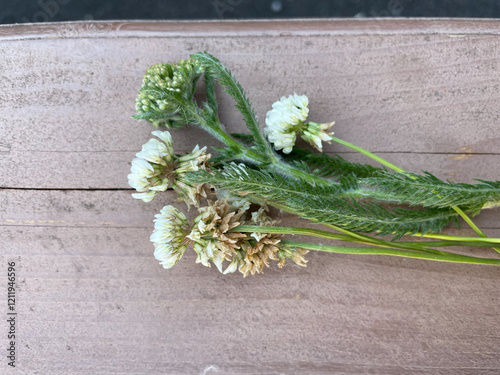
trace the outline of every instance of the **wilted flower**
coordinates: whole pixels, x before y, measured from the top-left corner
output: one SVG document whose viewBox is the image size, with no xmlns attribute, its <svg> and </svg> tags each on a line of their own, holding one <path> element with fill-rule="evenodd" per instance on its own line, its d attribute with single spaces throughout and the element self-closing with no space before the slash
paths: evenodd
<svg viewBox="0 0 500 375">
<path fill-rule="evenodd" d="M 214 202 L 209 202 L 209 206 L 199 208 L 200 214 L 195 218 L 192 231 L 187 237 L 194 242 L 193 247 L 198 255 L 197 262 L 210 267 L 209 260 L 213 262 L 222 273 L 222 260 L 231 260 L 232 255 L 239 246 L 238 239 L 247 235 L 237 232 L 230 232 L 230 230 L 244 223 L 244 219 L 241 219 L 245 212 L 244 210 L 232 211 L 229 204 L 224 200 L 218 200 Z"/>
<path fill-rule="evenodd" d="M 307 260 L 303 256 L 309 252 L 309 251 L 305 249 L 301 248 L 283 248 L 279 250 L 278 255 L 280 259 L 278 266 L 280 269 L 284 266 L 287 259 L 292 259 L 298 266 L 306 267 Z"/>
<path fill-rule="evenodd" d="M 242 273 L 244 277 L 258 273 L 263 273 L 264 266 L 269 267 L 269 259 L 274 260 L 279 260 L 278 256 L 279 244 L 283 235 L 270 233 L 257 233 L 255 232 L 244 238 L 239 242 L 240 248 L 238 252 L 238 270 Z M 277 222 L 270 219 L 267 215 L 264 208 L 261 207 L 258 211 L 252 212 L 249 224 L 263 226 L 269 226 L 273 225 Z"/>
<path fill-rule="evenodd" d="M 297 264 L 305 266 L 305 260 L 302 255 L 308 251 L 281 249 L 279 244 L 283 235 L 270 233 L 243 233 L 233 229 L 243 224 L 270 226 L 276 223 L 268 217 L 263 208 L 251 213 L 251 217 L 248 221 L 244 220 L 247 208 L 237 209 L 231 206 L 226 199 L 210 202 L 208 207 L 199 208 L 200 214 L 195 220 L 191 233 L 187 237 L 193 241 L 193 247 L 198 255 L 197 262 L 210 267 L 210 261 L 215 264 L 219 271 L 225 274 L 234 272 L 238 269 L 244 277 L 258 273 L 263 273 L 264 266 L 269 267 L 269 260 L 279 261 L 279 267 L 283 265 L 287 258 L 293 259 Z M 223 272 L 223 264 L 225 260 L 230 262 Z"/>
<path fill-rule="evenodd" d="M 230 205 L 231 209 L 236 210 L 242 210 L 246 211 L 250 208 L 251 204 L 250 200 L 244 196 L 231 194 L 229 191 L 222 189 L 217 189 L 216 192 L 217 199 L 221 200 L 225 200 Z"/>
<path fill-rule="evenodd" d="M 163 207 L 159 214 L 155 215 L 155 228 L 150 239 L 154 244 L 155 249 L 154 254 L 155 258 L 160 261 L 160 263 L 164 268 L 168 269 L 177 263 L 184 253 L 190 241 L 185 237 L 189 231 L 189 225 L 187 219 L 184 214 L 174 207 L 170 205 Z"/>
<path fill-rule="evenodd" d="M 200 202 L 202 198 L 208 198 L 212 192 L 209 184 L 191 184 L 183 181 L 180 179 L 173 182 L 173 190 L 177 193 L 179 198 L 178 201 L 182 201 L 185 202 L 189 209 L 191 205 L 198 207 L 200 206 Z"/>
</svg>

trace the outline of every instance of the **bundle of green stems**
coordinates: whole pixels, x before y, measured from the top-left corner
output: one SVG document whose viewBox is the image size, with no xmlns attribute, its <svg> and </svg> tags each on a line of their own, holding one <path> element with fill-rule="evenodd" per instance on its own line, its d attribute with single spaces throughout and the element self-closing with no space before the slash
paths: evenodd
<svg viewBox="0 0 500 375">
<path fill-rule="evenodd" d="M 173 206 L 167 206 L 156 216 L 155 229 L 151 237 L 155 247 L 155 256 L 166 269 L 176 264 L 191 244 L 198 256 L 197 261 L 206 266 L 213 264 L 222 272 L 227 273 L 238 270 L 244 275 L 260 273 L 270 260 L 277 260 L 280 267 L 289 259 L 302 266 L 307 262 L 303 256 L 310 250 L 334 253 L 384 255 L 448 262 L 500 265 L 500 238 L 488 238 L 471 219 L 485 209 L 493 209 L 500 205 L 500 182 L 479 180 L 476 184 L 455 183 L 441 180 L 428 173 L 418 174 L 409 172 L 354 144 L 333 136 L 333 122 L 323 123 L 309 121 L 308 97 L 294 94 L 276 101 L 267 113 L 265 127 L 261 128 L 254 111 L 242 87 L 227 68 L 215 57 L 207 53 L 198 53 L 175 64 L 157 64 L 147 69 L 137 100 L 135 119 L 148 121 L 157 127 L 172 129 L 195 125 L 206 131 L 223 144 L 212 157 L 204 146 L 182 156 L 175 154 L 171 135 L 167 130 L 152 132 L 157 137 L 145 144 L 133 162 L 129 182 L 137 192 L 134 197 L 149 203 L 159 193 L 172 188 L 189 207 L 194 206 L 200 213 L 191 224 L 182 212 Z M 249 131 L 245 134 L 228 132 L 220 120 L 215 87 L 218 83 L 234 100 Z M 338 144 L 356 151 L 378 163 L 380 167 L 350 162 L 337 155 L 323 153 L 324 142 Z M 316 228 L 282 226 L 270 216 L 268 206 L 310 221 Z M 442 234 L 443 228 L 451 222 L 462 220 L 477 234 L 473 237 Z M 492 247 L 492 259 L 441 250 L 450 247 L 468 247 L 471 254 L 474 247 Z M 357 247 L 323 244 L 323 239 L 357 244 Z M 313 237 L 312 242 L 292 241 L 291 234 Z M 204 100 L 195 99 L 196 88 L 204 88 Z M 297 146 L 298 137 L 306 147 Z"/>
</svg>

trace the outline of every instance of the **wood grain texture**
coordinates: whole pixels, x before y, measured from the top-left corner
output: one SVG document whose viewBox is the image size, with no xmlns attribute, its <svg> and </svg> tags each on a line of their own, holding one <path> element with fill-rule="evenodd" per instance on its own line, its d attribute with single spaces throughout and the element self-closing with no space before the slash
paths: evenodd
<svg viewBox="0 0 500 375">
<path fill-rule="evenodd" d="M 281 21 L 211 22 L 111 22 L 0 26 L 0 211 L 1 265 L 15 259 L 18 268 L 18 367 L 12 371 L 3 358 L 2 373 L 30 374 L 216 374 L 275 375 L 280 374 L 491 375 L 500 373 L 500 268 L 417 261 L 401 258 L 310 253 L 308 267 L 273 267 L 258 277 L 225 276 L 194 263 L 196 255 L 188 252 L 173 269 L 166 271 L 152 257 L 151 233 L 153 215 L 176 198 L 168 192 L 147 205 L 131 199 L 126 177 L 133 157 L 150 135 L 151 126 L 131 119 L 142 75 L 149 65 L 159 62 L 173 62 L 205 49 L 227 64 L 246 89 L 261 120 L 274 100 L 294 92 L 310 96 L 311 120 L 336 121 L 335 134 L 379 154 L 406 169 L 417 172 L 423 169 L 454 181 L 471 182 L 473 178 L 500 180 L 500 143 L 498 97 L 500 82 L 500 28 L 495 20 L 287 20 Z M 198 129 L 182 129 L 173 133 L 176 151 L 186 152 L 197 144 L 217 145 Z M 235 132 L 245 130 L 230 99 L 221 94 L 222 121 Z M 499 210 L 489 210 L 476 221 L 491 236 L 500 236 Z M 354 161 L 365 161 L 359 156 L 332 144 L 325 149 Z M 464 253 L 491 254 L 489 249 L 459 249 Z M 291 226 L 302 223 L 286 214 L 282 220 Z M 5 318 L 0 323 L 1 337 L 8 331 Z M 1 290 L 6 295 L 4 275 Z"/>
</svg>

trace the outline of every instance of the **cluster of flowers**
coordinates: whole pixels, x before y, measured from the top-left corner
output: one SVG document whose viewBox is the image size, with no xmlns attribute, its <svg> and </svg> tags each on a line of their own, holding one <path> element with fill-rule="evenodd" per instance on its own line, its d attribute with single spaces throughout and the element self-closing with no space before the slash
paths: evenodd
<svg viewBox="0 0 500 375">
<path fill-rule="evenodd" d="M 137 118 L 147 118 L 156 126 L 166 125 L 169 128 L 179 128 L 183 126 L 182 116 L 178 113 L 179 109 L 177 104 L 166 99 L 162 92 L 165 90 L 178 93 L 190 101 L 194 93 L 197 81 L 203 73 L 203 67 L 195 60 L 189 60 L 182 60 L 175 64 L 156 64 L 147 69 L 143 79 L 143 88 L 137 97 L 136 104 Z"/>
<path fill-rule="evenodd" d="M 160 139 L 160 141 L 153 138 L 143 145 L 141 150 L 132 161 L 131 172 L 128 176 L 129 185 L 139 192 L 132 194 L 134 198 L 149 202 L 160 192 L 172 187 L 177 193 L 189 206 L 192 205 L 198 206 L 201 197 L 207 197 L 207 186 L 203 184 L 198 186 L 193 186 L 185 182 L 184 176 L 187 172 L 200 170 L 209 167 L 207 163 L 212 155 L 206 153 L 206 147 L 201 149 L 197 146 L 189 153 L 181 157 L 175 157 L 174 152 L 173 145 L 171 136 L 169 132 L 155 131 L 151 133 Z"/>
<path fill-rule="evenodd" d="M 308 121 L 309 101 L 306 96 L 294 94 L 276 101 L 267 113 L 262 135 L 256 116 L 241 86 L 218 59 L 206 53 L 195 53 L 190 60 L 182 60 L 175 64 L 156 64 L 147 69 L 136 102 L 137 114 L 132 118 L 148 121 L 158 127 L 179 128 L 190 122 L 207 131 L 225 145 L 217 159 L 211 159 L 205 148 L 194 147 L 193 151 L 183 156 L 175 155 L 170 132 L 153 131 L 156 137 L 145 144 L 132 162 L 129 184 L 137 191 L 133 197 L 149 203 L 160 192 L 173 189 L 181 201 L 198 209 L 198 215 L 192 223 L 174 206 L 166 206 L 156 215 L 154 231 L 151 238 L 155 248 L 155 256 L 166 269 L 175 265 L 191 245 L 197 256 L 197 262 L 209 267 L 213 264 L 221 273 L 241 272 L 244 276 L 259 273 L 274 260 L 281 268 L 288 258 L 305 267 L 305 249 L 339 253 L 379 254 L 464 263 L 499 264 L 498 259 L 477 258 L 431 249 L 428 244 L 387 242 L 357 235 L 355 231 L 364 232 L 393 233 L 397 236 L 412 233 L 459 243 L 484 244 L 477 239 L 431 234 L 426 233 L 440 231 L 447 220 L 457 215 L 462 216 L 480 237 L 486 237 L 466 214 L 479 212 L 478 207 L 487 208 L 499 206 L 499 182 L 486 181 L 473 185 L 446 183 L 430 175 L 419 176 L 408 172 L 370 152 L 334 136 L 330 128 L 335 124 Z M 322 153 L 324 142 L 335 142 L 351 148 L 397 173 L 375 173 L 361 181 L 359 189 L 350 189 L 341 182 L 338 197 L 343 196 L 342 203 L 332 200 L 326 207 L 321 197 L 324 191 L 316 188 L 317 184 L 334 186 L 337 182 L 327 180 L 337 174 L 319 164 L 328 163 L 329 156 L 304 158 L 313 162 L 309 169 L 305 163 L 296 163 L 301 151 L 282 159 L 271 147 L 283 154 L 291 154 L 299 137 Z M 251 133 L 231 136 L 219 121 L 215 86 L 216 82 L 233 98 Z M 277 227 L 267 214 L 266 203 L 341 231 L 343 235 L 304 228 Z M 321 238 L 337 239 L 373 245 L 369 248 L 352 248 L 293 241 L 281 238 L 285 234 L 306 234 Z M 197 82 L 204 75 L 205 102 L 194 99 Z M 339 161 L 339 173 L 359 169 L 340 158 L 332 158 Z M 399 209 L 396 205 L 422 206 L 423 211 Z M 437 246 L 449 246 L 450 242 L 432 242 Z M 388 201 L 395 204 L 386 210 L 384 206 Z M 500 239 L 490 239 L 491 244 L 496 244 Z"/>
<path fill-rule="evenodd" d="M 288 154 L 292 151 L 298 135 L 309 144 L 322 152 L 322 142 L 328 142 L 332 140 L 331 136 L 334 132 L 328 132 L 329 128 L 334 125 L 334 122 L 326 123 L 322 124 L 313 122 L 305 122 L 309 113 L 307 96 L 294 94 L 287 97 L 283 97 L 272 105 L 272 110 L 268 111 L 266 117 L 266 127 L 264 131 L 270 143 L 274 144 L 274 148 Z"/>
<path fill-rule="evenodd" d="M 164 268 L 170 268 L 178 262 L 190 244 L 197 254 L 197 263 L 210 267 L 212 262 L 224 275 L 238 270 L 245 276 L 263 272 L 264 266 L 270 267 L 269 260 L 278 261 L 278 267 L 282 267 L 289 258 L 302 267 L 306 265 L 305 255 L 308 250 L 279 247 L 282 235 L 267 233 L 244 233 L 236 231 L 239 225 L 247 224 L 263 226 L 276 224 L 267 215 L 264 206 L 252 211 L 250 201 L 243 197 L 234 197 L 205 184 L 191 184 L 185 180 L 186 173 L 202 170 L 210 170 L 210 154 L 206 153 L 206 147 L 200 149 L 197 145 L 192 152 L 180 157 L 175 156 L 170 132 L 156 131 L 152 133 L 161 140 L 151 139 L 145 144 L 132 162 L 131 174 L 128 175 L 129 185 L 139 192 L 132 195 L 134 198 L 149 202 L 160 192 L 172 187 L 177 193 L 180 200 L 191 206 L 197 207 L 199 214 L 191 225 L 182 211 L 170 205 L 166 206 L 155 217 L 155 228 L 151 238 L 155 248 L 154 255 Z M 223 261 L 229 262 L 227 268 L 223 268 Z M 204 207 L 201 202 L 207 202 Z"/>
</svg>

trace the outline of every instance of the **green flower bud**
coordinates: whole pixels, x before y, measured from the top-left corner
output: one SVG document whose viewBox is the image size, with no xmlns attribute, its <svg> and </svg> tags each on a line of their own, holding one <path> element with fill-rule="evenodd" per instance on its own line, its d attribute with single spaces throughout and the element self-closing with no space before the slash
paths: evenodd
<svg viewBox="0 0 500 375">
<path fill-rule="evenodd" d="M 172 95 L 174 93 L 178 93 L 188 100 L 192 100 L 197 81 L 203 72 L 202 66 L 195 60 L 182 60 L 175 64 L 156 64 L 148 68 L 143 78 L 143 84 L 136 101 L 137 103 L 136 108 L 137 114 L 134 118 L 144 119 L 152 123 L 156 126 L 164 126 L 168 128 L 179 128 L 187 122 L 179 111 L 180 105 Z"/>
</svg>

